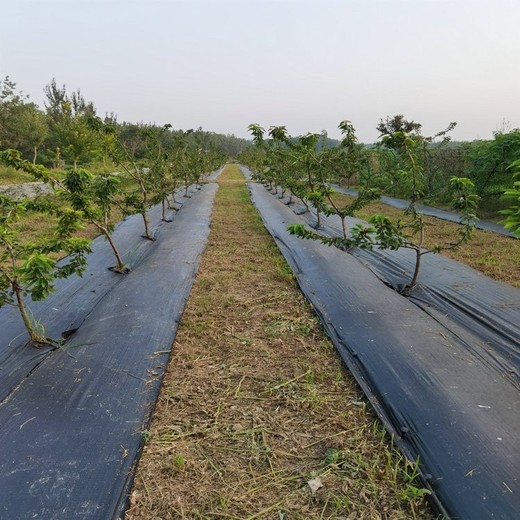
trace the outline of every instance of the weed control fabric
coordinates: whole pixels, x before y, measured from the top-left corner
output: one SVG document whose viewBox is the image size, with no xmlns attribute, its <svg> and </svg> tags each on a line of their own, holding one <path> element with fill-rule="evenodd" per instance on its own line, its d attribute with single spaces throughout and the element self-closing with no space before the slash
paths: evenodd
<svg viewBox="0 0 520 520">
<path fill-rule="evenodd" d="M 186 201 L 171 223 L 160 226 L 156 242 L 146 244 L 148 250 L 126 276 L 122 277 L 99 297 L 79 324 L 79 328 L 62 347 L 44 356 L 0 405 L 0 442 L 2 446 L 0 465 L 0 519 L 116 519 L 124 511 L 135 468 L 175 335 L 208 235 L 212 204 L 217 185 L 209 184 Z M 82 294 L 88 294 L 88 288 L 79 285 L 78 296 L 71 293 L 68 307 L 73 308 L 81 304 Z M 60 315 L 69 311 L 60 302 Z M 92 290 L 99 290 L 93 283 Z"/>
<path fill-rule="evenodd" d="M 88 267 L 82 277 L 76 276 L 55 280 L 56 290 L 43 301 L 33 302 L 28 300 L 28 306 L 35 320 L 45 325 L 46 336 L 56 339 L 64 338 L 80 327 L 86 317 L 110 290 L 125 278 L 107 269 L 115 263 L 113 252 L 104 237 L 99 237 L 91 243 L 92 252 L 88 259 Z M 16 308 L 4 306 L 0 311 L 0 403 L 7 398 L 23 379 L 29 375 L 54 349 L 48 347 L 35 349 L 27 344 L 29 338 Z M 132 270 L 153 248 L 154 242 L 141 239 L 142 216 L 132 215 L 119 223 L 116 227 L 113 236 L 127 266 Z M 162 211 L 158 205 L 148 211 L 150 222 L 161 222 L 155 233 L 166 224 L 160 221 Z M 180 203 L 185 199 L 181 196 L 177 196 Z"/>
<path fill-rule="evenodd" d="M 520 290 L 516 288 L 485 276 L 471 268 L 442 255 L 426 253 L 423 257 L 419 283 L 407 299 L 430 315 L 465 342 L 466 348 L 483 362 L 494 368 L 501 377 L 507 377 L 520 390 Z M 402 289 L 410 279 L 415 266 L 415 253 L 405 247 L 396 251 L 376 249 L 370 251 L 353 248 L 349 252 L 367 266 L 382 282 L 396 290 Z M 322 216 L 319 232 L 327 236 L 342 236 L 342 228 L 339 216 Z M 311 229 L 317 226 L 315 211 L 302 212 L 302 207 L 292 203 L 291 208 Z M 348 217 L 346 222 L 349 228 L 363 221 Z"/>
<path fill-rule="evenodd" d="M 447 517 L 465 519 L 488 518 L 516 518 L 520 507 L 518 472 L 520 457 L 518 434 L 520 430 L 520 398 L 515 380 L 505 375 L 500 365 L 487 361 L 494 356 L 492 348 L 485 358 L 480 350 L 486 348 L 485 340 L 476 345 L 469 344 L 475 337 L 466 336 L 466 331 L 455 322 L 452 327 L 382 283 L 378 277 L 355 257 L 336 248 L 298 238 L 287 231 L 288 223 L 306 223 L 260 185 L 249 184 L 253 200 L 270 232 L 295 274 L 302 290 L 314 307 L 344 361 L 370 400 L 397 443 L 410 460 L 419 459 L 423 484 L 431 491 L 433 504 Z"/>
</svg>

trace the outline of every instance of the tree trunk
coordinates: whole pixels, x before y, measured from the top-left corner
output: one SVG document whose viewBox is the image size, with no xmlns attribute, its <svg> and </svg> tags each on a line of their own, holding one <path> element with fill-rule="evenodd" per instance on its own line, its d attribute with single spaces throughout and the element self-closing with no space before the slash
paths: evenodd
<svg viewBox="0 0 520 520">
<path fill-rule="evenodd" d="M 112 239 L 110 232 L 109 233 L 106 229 L 104 233 L 110 246 L 111 247 L 116 258 L 117 264 L 117 271 L 123 273 L 126 267 L 124 262 L 120 255 L 120 254 Z"/>
<path fill-rule="evenodd" d="M 111 234 L 107 228 L 103 226 L 96 222 L 91 222 L 100 230 L 107 240 L 113 252 L 116 259 L 117 264 L 116 268 L 117 272 L 124 273 L 126 267 L 124 262 L 112 238 Z"/>
<path fill-rule="evenodd" d="M 346 241 L 347 237 L 347 232 L 346 217 L 340 215 L 342 227 L 343 235 L 343 237 Z"/>
<path fill-rule="evenodd" d="M 33 150 L 34 154 L 33 155 L 33 161 L 32 161 L 34 165 L 36 164 L 38 149 L 39 148 L 35 146 Z"/>
<path fill-rule="evenodd" d="M 416 256 L 415 269 L 411 280 L 407 287 L 410 290 L 414 288 L 417 283 L 420 270 L 422 256 L 421 252 L 418 248 L 416 251 Z"/>
<path fill-rule="evenodd" d="M 150 230 L 148 218 L 146 212 L 142 213 L 141 214 L 143 219 L 145 230 L 145 238 L 149 240 L 153 240 L 153 236 L 151 235 Z"/>
<path fill-rule="evenodd" d="M 42 336 L 37 333 L 34 329 L 33 323 L 30 317 L 26 306 L 24 300 L 23 293 L 21 288 L 16 281 L 12 281 L 11 285 L 15 294 L 18 308 L 25 326 L 29 334 L 31 339 L 34 343 L 49 344 L 49 340 Z"/>
</svg>

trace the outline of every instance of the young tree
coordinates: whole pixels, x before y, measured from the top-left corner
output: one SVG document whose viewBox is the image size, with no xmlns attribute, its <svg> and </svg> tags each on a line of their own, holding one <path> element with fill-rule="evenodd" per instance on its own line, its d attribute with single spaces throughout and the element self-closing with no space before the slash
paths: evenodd
<svg viewBox="0 0 520 520">
<path fill-rule="evenodd" d="M 128 270 L 112 238 L 113 225 L 110 221 L 111 210 L 118 202 L 117 198 L 120 193 L 120 179 L 113 175 L 106 175 L 94 176 L 86 170 L 81 168 L 73 168 L 68 170 L 62 179 L 41 165 L 35 165 L 23 159 L 17 150 L 8 150 L 3 154 L 4 162 L 13 167 L 24 171 L 32 175 L 35 179 L 49 183 L 53 186 L 59 196 L 70 204 L 76 215 L 94 226 L 107 240 L 114 254 L 116 261 L 116 266 L 112 270 L 124 274 Z"/>
<path fill-rule="evenodd" d="M 89 122 L 89 126 L 101 134 L 111 136 L 104 141 L 110 144 L 107 152 L 113 161 L 118 167 L 122 168 L 128 179 L 134 185 L 126 193 L 123 200 L 126 214 L 140 214 L 143 220 L 144 228 L 144 233 L 143 237 L 149 240 L 155 240 L 150 225 L 147 211 L 152 203 L 151 199 L 153 187 L 152 178 L 149 174 L 149 168 L 145 168 L 138 163 L 140 154 L 144 154 L 146 135 L 149 130 L 145 127 L 138 127 L 136 132 L 131 139 L 126 139 L 114 124 L 102 121 L 97 117 L 92 117 Z"/>
<path fill-rule="evenodd" d="M 57 209 L 48 203 L 36 201 L 20 201 L 1 195 L 0 200 L 0 306 L 11 305 L 17 307 L 34 347 L 56 342 L 46 337 L 43 327 L 34 320 L 27 306 L 25 299 L 29 295 L 34 301 L 45 299 L 55 288 L 55 279 L 65 278 L 73 274 L 81 275 L 87 264 L 86 256 L 89 251 L 89 240 L 73 236 L 82 227 L 83 214 L 71 208 Z M 49 212 L 56 217 L 56 228 L 52 237 L 37 241 L 26 241 L 17 224 L 22 217 L 32 210 Z M 11 151 L 0 152 L 0 160 L 10 163 Z M 55 257 L 65 255 L 65 260 L 57 261 Z"/>
<path fill-rule="evenodd" d="M 357 195 L 352 202 L 341 205 L 334 200 L 334 191 L 329 186 L 329 179 L 331 175 L 339 170 L 346 172 L 348 178 L 355 176 L 359 170 L 363 152 L 358 146 L 354 128 L 350 121 L 344 120 L 337 125 L 343 136 L 339 147 L 327 151 L 324 155 L 324 161 L 326 165 L 318 178 L 320 185 L 320 190 L 315 190 L 312 201 L 315 206 L 320 208 L 325 215 L 338 215 L 341 221 L 343 238 L 348 239 L 347 217 L 352 216 L 370 202 L 379 198 L 380 194 L 378 189 L 361 186 Z"/>
<path fill-rule="evenodd" d="M 303 238 L 320 240 L 326 244 L 347 247 L 357 247 L 368 250 L 375 248 L 395 250 L 405 248 L 413 250 L 415 254 L 415 266 L 409 283 L 404 287 L 403 292 L 407 292 L 413 289 L 417 283 L 423 255 L 458 248 L 472 237 L 477 218 L 476 213 L 479 198 L 474 192 L 474 184 L 467 178 L 452 177 L 450 184 L 455 195 L 453 205 L 461 214 L 459 239 L 453 243 L 438 244 L 430 248 L 425 247 L 426 226 L 422 215 L 416 206 L 424 191 L 424 171 L 418 159 L 418 155 L 421 150 L 422 142 L 418 134 L 410 135 L 403 131 L 397 131 L 387 135 L 386 143 L 393 148 L 399 159 L 401 181 L 409 193 L 409 204 L 403 211 L 403 217 L 393 220 L 388 217 L 376 214 L 369 218 L 369 226 L 360 224 L 353 227 L 348 238 L 324 237 L 307 229 L 302 225 L 294 225 L 290 227 L 290 232 Z"/>
<path fill-rule="evenodd" d="M 162 221 L 169 222 L 166 214 L 166 210 L 169 205 L 168 198 L 174 191 L 177 185 L 177 178 L 173 175 L 173 171 L 171 159 L 171 151 L 167 150 L 163 143 L 163 138 L 172 126 L 168 124 L 160 128 L 156 127 L 152 127 L 147 130 L 145 144 L 146 151 L 145 154 L 148 159 L 149 169 L 148 175 L 154 194 L 151 200 L 151 204 L 160 203 L 162 207 Z"/>
</svg>

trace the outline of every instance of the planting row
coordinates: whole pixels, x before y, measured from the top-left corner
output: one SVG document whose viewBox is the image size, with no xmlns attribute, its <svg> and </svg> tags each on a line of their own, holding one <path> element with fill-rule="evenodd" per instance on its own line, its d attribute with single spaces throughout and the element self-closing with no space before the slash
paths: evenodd
<svg viewBox="0 0 520 520">
<path fill-rule="evenodd" d="M 57 289 L 38 310 L 51 324 L 53 330 L 58 331 L 72 323 L 77 330 L 63 345 L 49 353 L 48 346 L 36 351 L 28 346 L 14 349 L 3 346 L 0 364 L 3 391 L 6 376 L 14 384 L 12 373 L 18 374 L 18 380 L 0 403 L 0 441 L 3 447 L 3 456 L 0 464 L 0 518 L 93 519 L 122 517 L 126 508 L 139 454 L 146 439 L 146 433 L 183 310 L 191 289 L 209 231 L 213 201 L 218 186 L 210 182 L 184 200 L 183 209 L 174 216 L 172 223 L 159 225 L 153 243 L 134 236 L 141 225 L 139 214 L 132 216 L 115 228 L 114 239 L 128 238 L 127 258 L 132 257 L 132 271 L 126 278 L 110 272 L 104 267 L 111 253 L 108 243 L 100 238 L 94 241 L 84 278 L 75 276 L 59 281 Z M 153 207 L 149 214 L 154 219 L 161 215 L 161 207 Z M 3 341 L 6 332 L 1 323 L 0 336 Z M 3 308 L 0 318 L 5 319 Z"/>
<path fill-rule="evenodd" d="M 135 142 L 123 139 L 114 126 L 92 115 L 88 121 L 89 128 L 105 142 L 106 152 L 120 172 L 95 175 L 75 163 L 66 171 L 50 169 L 23 159 L 19 151 L 10 149 L 0 152 L 0 162 L 31 175 L 34 179 L 50 184 L 52 193 L 29 200 L 21 200 L 0 194 L 0 306 L 12 305 L 17 307 L 34 346 L 56 343 L 57 338 L 50 338 L 28 309 L 25 299 L 28 295 L 33 301 L 44 300 L 54 289 L 56 280 L 82 274 L 87 267 L 87 256 L 91 249 L 90 240 L 85 238 L 84 228 L 88 226 L 106 239 L 115 258 L 106 267 L 121 275 L 127 273 L 130 267 L 121 252 L 122 245 L 113 238 L 114 222 L 118 216 L 140 215 L 143 225 L 143 238 L 154 241 L 153 229 L 148 212 L 153 205 L 161 205 L 161 221 L 169 221 L 167 211 L 180 209 L 174 195 L 182 185 L 185 196 L 189 196 L 188 187 L 193 184 L 199 187 L 205 172 L 215 169 L 223 162 L 222 156 L 192 145 L 187 139 L 189 132 L 183 133 L 168 149 L 164 144 L 164 136 L 169 130 L 169 126 L 140 128 L 140 150 L 135 150 Z M 49 229 L 45 235 L 34 240 L 27 240 L 23 221 L 32 214 L 47 221 Z M 76 143 L 78 149 L 86 145 L 85 140 L 79 139 Z"/>
<path fill-rule="evenodd" d="M 339 204 L 329 183 L 338 178 L 354 178 L 358 175 L 364 150 L 357 142 L 354 128 L 349 121 L 342 121 L 339 127 L 344 136 L 339 146 L 328 149 L 326 136 L 319 134 L 307 134 L 296 139 L 289 136 L 283 126 L 269 128 L 267 140 L 264 129 L 258 125 L 249 125 L 257 148 L 243 154 L 243 158 L 253 170 L 255 178 L 272 187 L 281 186 L 281 195 L 288 193 L 290 201 L 293 196 L 299 197 L 307 210 L 312 206 L 316 213 L 317 229 L 321 226 L 322 216 L 335 215 L 340 219 L 342 226 L 342 236 L 327 237 L 298 225 L 292 227 L 290 231 L 304 238 L 319 240 L 346 248 L 353 246 L 369 250 L 374 248 L 396 250 L 402 248 L 411 249 L 415 255 L 415 267 L 403 290 L 410 291 L 416 285 L 424 255 L 461 247 L 472 238 L 476 222 L 479 197 L 475 192 L 475 185 L 469 178 L 452 176 L 449 181 L 452 205 L 460 213 L 459 237 L 425 247 L 427 228 L 420 207 L 428 191 L 428 139 L 420 135 L 420 125 L 395 124 L 381 124 L 382 136 L 380 146 L 381 153 L 393 157 L 393 165 L 382 169 L 376 180 L 372 177 L 366 178 L 366 184 L 360 186 L 353 201 Z M 408 199 L 400 217 L 394 219 L 381 215 L 373 215 L 369 220 L 369 225 L 358 223 L 348 230 L 347 219 L 396 184 Z M 519 207 L 513 205 L 506 213 L 505 226 L 514 233 L 520 233 Z M 514 189 L 509 191 L 514 201 L 515 194 Z"/>
<path fill-rule="evenodd" d="M 432 274 L 432 279 L 444 271 L 452 271 L 447 284 L 437 291 L 435 282 L 431 284 L 431 297 L 441 300 L 441 307 L 436 308 L 427 301 L 421 301 L 423 287 L 415 288 L 416 301 L 404 297 L 381 282 L 373 271 L 393 271 L 401 276 L 413 263 L 401 256 L 385 261 L 379 257 L 370 271 L 354 256 L 334 247 L 327 247 L 316 241 L 306 241 L 288 232 L 288 224 L 293 223 L 307 228 L 309 211 L 299 216 L 289 207 L 258 184 L 250 184 L 252 197 L 267 227 L 293 270 L 302 290 L 314 307 L 338 351 L 400 447 L 411 461 L 417 461 L 424 486 L 430 490 L 434 506 L 449 518 L 512 518 L 520 507 L 518 483 L 515 475 L 520 459 L 516 434 L 520 425 L 518 394 L 518 319 L 519 292 L 515 289 L 490 280 L 481 285 L 477 273 L 453 271 L 455 265 L 442 266 Z M 488 292 L 485 298 L 493 300 L 487 313 L 480 314 L 487 303 L 478 304 L 479 296 Z M 342 233 L 338 217 L 333 233 Z M 457 284 L 464 300 L 457 302 Z M 452 315 L 458 306 L 461 313 Z M 323 221 L 322 229 L 330 227 Z"/>
</svg>

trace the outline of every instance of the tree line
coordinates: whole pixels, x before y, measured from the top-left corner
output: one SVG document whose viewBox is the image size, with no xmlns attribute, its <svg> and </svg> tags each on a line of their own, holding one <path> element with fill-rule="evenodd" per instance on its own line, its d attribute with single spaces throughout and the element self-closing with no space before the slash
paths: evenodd
<svg viewBox="0 0 520 520">
<path fill-rule="evenodd" d="M 59 86 L 54 79 L 44 88 L 45 98 L 43 109 L 33 102 L 17 88 L 16 83 L 7 76 L 0 82 L 0 149 L 10 148 L 19 150 L 26 160 L 49 167 L 62 168 L 66 165 L 90 164 L 97 161 L 107 166 L 109 158 L 105 143 L 93 129 L 89 127 L 89 120 L 97 116 L 94 104 L 86 100 L 80 90 L 68 92 L 65 86 Z M 250 144 L 247 140 L 204 130 L 200 127 L 187 134 L 182 130 L 176 130 L 171 127 L 161 137 L 164 148 L 173 147 L 182 136 L 190 144 L 199 146 L 206 150 L 220 153 L 230 157 L 236 156 Z M 115 114 L 106 114 L 103 118 L 104 122 L 109 123 L 121 138 L 134 148 L 138 159 L 143 158 L 144 140 L 142 136 L 142 128 L 158 126 L 153 124 L 118 122 Z"/>
</svg>

